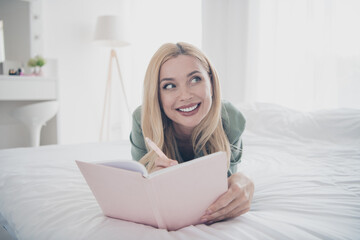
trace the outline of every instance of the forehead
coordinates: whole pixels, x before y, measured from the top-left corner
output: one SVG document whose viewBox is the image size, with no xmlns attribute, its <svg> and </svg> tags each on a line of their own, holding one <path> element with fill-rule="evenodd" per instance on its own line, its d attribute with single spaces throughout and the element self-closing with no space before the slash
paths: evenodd
<svg viewBox="0 0 360 240">
<path fill-rule="evenodd" d="M 201 72 L 206 72 L 206 70 L 198 59 L 192 56 L 184 55 L 179 55 L 168 60 L 161 66 L 160 71 L 160 77 L 170 77 L 171 75 L 186 74 L 187 74 L 195 70 L 197 70 Z"/>
</svg>

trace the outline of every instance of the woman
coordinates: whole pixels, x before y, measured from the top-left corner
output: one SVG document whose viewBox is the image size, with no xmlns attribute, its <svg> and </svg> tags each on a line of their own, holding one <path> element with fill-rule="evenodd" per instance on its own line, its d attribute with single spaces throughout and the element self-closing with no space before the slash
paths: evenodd
<svg viewBox="0 0 360 240">
<path fill-rule="evenodd" d="M 245 120 L 241 113 L 230 103 L 221 100 L 219 80 L 215 70 L 208 59 L 199 49 L 187 43 L 181 43 L 173 44 L 169 43 L 161 46 L 151 59 L 144 80 L 144 87 L 143 104 L 133 114 L 133 124 L 130 139 L 132 146 L 132 157 L 144 164 L 150 172 L 154 171 L 209 154 L 219 151 L 226 152 L 229 160 L 228 183 L 228 191 L 216 200 L 207 210 L 201 221 L 208 224 L 230 218 L 239 216 L 249 210 L 254 190 L 254 186 L 251 180 L 241 173 L 237 173 L 237 165 L 241 159 L 241 135 L 245 126 Z M 145 136 L 152 139 L 168 158 L 160 157 L 153 151 L 148 150 L 144 140 Z"/>
</svg>

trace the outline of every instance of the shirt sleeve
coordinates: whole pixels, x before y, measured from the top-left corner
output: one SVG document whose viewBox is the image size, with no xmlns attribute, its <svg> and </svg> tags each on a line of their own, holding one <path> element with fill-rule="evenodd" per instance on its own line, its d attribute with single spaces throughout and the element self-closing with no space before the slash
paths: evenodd
<svg viewBox="0 0 360 240">
<path fill-rule="evenodd" d="M 131 149 L 131 153 L 133 160 L 135 160 L 139 161 L 147 152 L 146 146 L 145 144 L 141 126 L 141 107 L 138 107 L 134 112 L 132 116 L 132 130 L 130 134 Z"/>
<path fill-rule="evenodd" d="M 245 128 L 246 120 L 242 114 L 234 105 L 229 102 L 223 101 L 222 108 L 222 116 L 223 126 L 229 140 L 231 152 L 230 165 L 228 173 L 228 176 L 231 176 L 232 174 L 237 172 L 237 165 L 241 162 L 242 150 L 243 149 L 241 136 Z"/>
<path fill-rule="evenodd" d="M 242 140 L 239 138 L 235 143 L 231 144 L 231 154 L 230 167 L 228 173 L 228 177 L 232 175 L 232 174 L 237 172 L 237 164 L 241 162 L 242 150 Z"/>
</svg>

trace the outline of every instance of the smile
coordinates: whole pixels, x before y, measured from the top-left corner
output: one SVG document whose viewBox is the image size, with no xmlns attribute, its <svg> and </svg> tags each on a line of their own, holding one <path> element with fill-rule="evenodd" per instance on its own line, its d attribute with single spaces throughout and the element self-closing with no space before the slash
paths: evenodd
<svg viewBox="0 0 360 240">
<path fill-rule="evenodd" d="M 199 108 L 197 107 L 201 104 L 197 104 L 191 107 L 183 108 L 178 108 L 179 111 L 184 112 L 189 112 L 193 111 L 197 108 Z"/>
</svg>

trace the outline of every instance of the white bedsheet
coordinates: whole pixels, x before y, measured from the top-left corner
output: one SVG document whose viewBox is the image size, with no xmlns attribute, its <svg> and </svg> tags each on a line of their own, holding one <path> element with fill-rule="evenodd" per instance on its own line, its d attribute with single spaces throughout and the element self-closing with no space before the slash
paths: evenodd
<svg viewBox="0 0 360 240">
<path fill-rule="evenodd" d="M 204 225 L 191 226 L 172 232 L 130 222 L 104 217 L 92 194 L 73 160 L 98 161 L 120 158 L 130 159 L 130 145 L 128 141 L 111 143 L 70 145 L 66 146 L 48 146 L 36 148 L 9 149 L 0 151 L 0 214 L 6 222 L 2 222 L 19 239 L 47 240 L 54 239 L 206 239 L 359 239 L 360 233 L 360 111 L 350 110 L 324 111 L 313 113 L 301 113 L 274 105 L 259 104 L 239 106 L 247 119 L 247 129 L 243 137 L 244 147 L 243 160 L 238 169 L 252 178 L 255 184 L 255 192 L 251 210 L 243 216 L 208 226 Z"/>
</svg>

